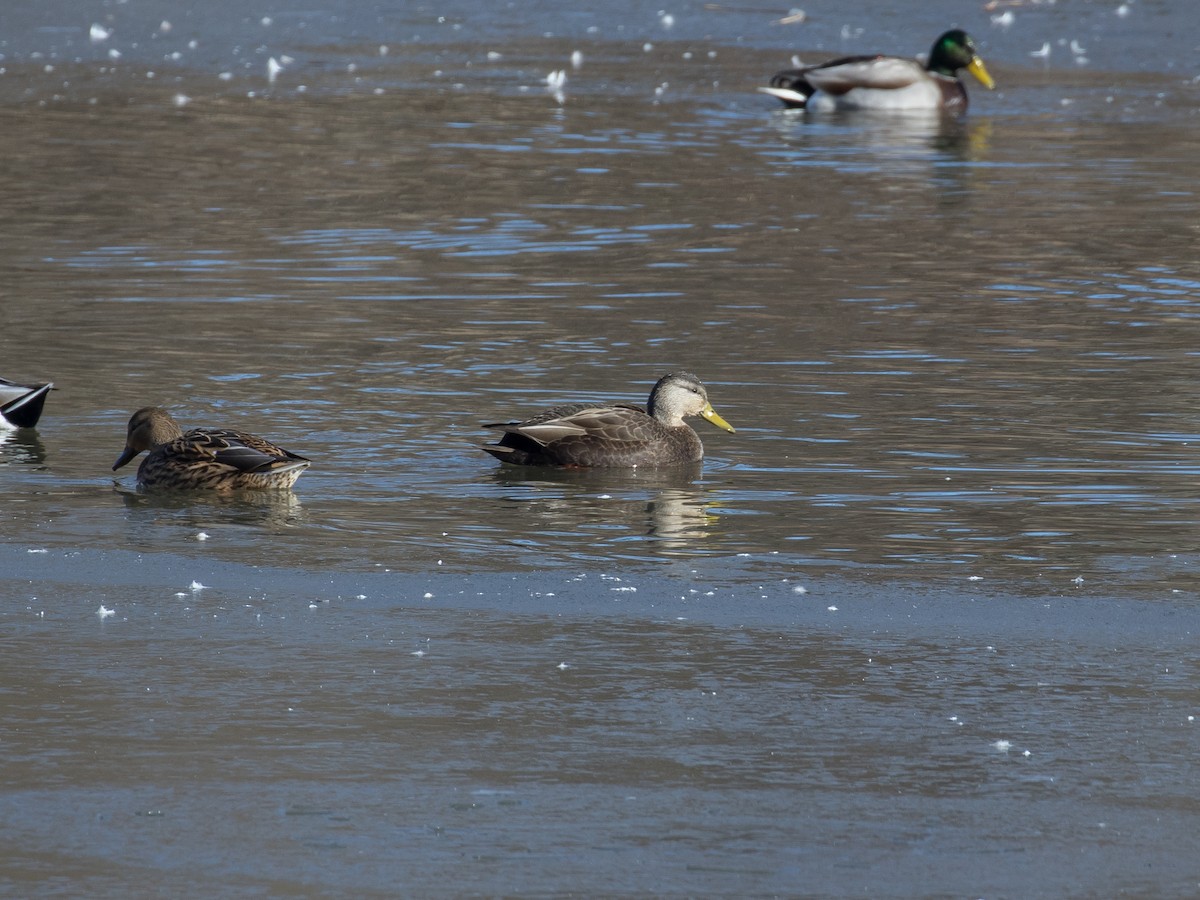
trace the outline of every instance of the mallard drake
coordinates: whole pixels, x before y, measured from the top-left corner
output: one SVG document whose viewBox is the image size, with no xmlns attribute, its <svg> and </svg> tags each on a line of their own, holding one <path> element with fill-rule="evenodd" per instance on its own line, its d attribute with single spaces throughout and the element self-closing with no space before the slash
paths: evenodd
<svg viewBox="0 0 1200 900">
<path fill-rule="evenodd" d="M 141 487 L 159 489 L 228 491 L 290 488 L 310 464 L 309 460 L 285 450 L 259 437 L 236 430 L 197 428 L 185 433 L 165 409 L 154 407 L 146 407 L 135 412 L 129 421 L 126 446 L 112 467 L 114 472 L 145 450 L 150 452 L 139 466 L 137 478 Z"/>
<path fill-rule="evenodd" d="M 961 112 L 967 109 L 968 95 L 958 73 L 965 68 L 988 89 L 994 89 L 994 82 L 978 54 L 973 40 L 965 31 L 954 29 L 944 33 L 935 41 L 925 65 L 916 60 L 882 55 L 839 58 L 816 66 L 782 71 L 772 77 L 770 86 L 758 89 L 776 97 L 790 107 L 826 111 L 842 109 L 887 110 L 919 109 Z"/>
<path fill-rule="evenodd" d="M 47 394 L 54 386 L 50 383 L 35 385 L 27 385 L 0 378 L 0 427 L 33 428 L 39 421 Z"/>
<path fill-rule="evenodd" d="M 485 445 L 481 448 L 503 462 L 518 465 L 585 467 L 654 467 L 701 461 L 704 448 L 697 434 L 683 419 L 698 414 L 725 431 L 734 432 L 734 428 L 715 412 L 699 379 L 691 373 L 679 372 L 662 377 L 651 390 L 646 409 L 630 404 L 601 405 L 580 403 L 558 406 L 525 421 L 484 425 L 505 433 L 498 443 Z"/>
</svg>

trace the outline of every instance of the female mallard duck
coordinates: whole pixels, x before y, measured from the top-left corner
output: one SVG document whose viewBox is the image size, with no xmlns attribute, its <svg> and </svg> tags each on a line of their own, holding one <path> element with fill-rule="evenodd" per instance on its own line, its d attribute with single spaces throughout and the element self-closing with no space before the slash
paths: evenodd
<svg viewBox="0 0 1200 900">
<path fill-rule="evenodd" d="M 40 418 L 47 394 L 53 388 L 52 384 L 31 385 L 21 384 L 0 378 L 0 427 L 31 428 L 35 426 Z"/>
<path fill-rule="evenodd" d="M 253 435 L 233 430 L 197 428 L 185 433 L 166 410 L 155 407 L 145 407 L 134 413 L 129 422 L 126 446 L 112 467 L 114 471 L 127 463 L 144 450 L 151 451 L 138 468 L 138 482 L 142 487 L 158 489 L 199 490 L 287 489 L 293 485 L 310 461 Z"/>
<path fill-rule="evenodd" d="M 682 419 L 697 414 L 729 433 L 735 430 L 712 408 L 702 384 L 694 374 L 677 372 L 661 378 L 651 391 L 646 410 L 631 404 L 599 405 L 580 403 L 556 407 L 525 421 L 484 425 L 505 432 L 498 444 L 483 445 L 482 449 L 504 462 L 519 465 L 583 467 L 653 467 L 700 461 L 704 451 L 697 433 Z"/>
<path fill-rule="evenodd" d="M 945 32 L 935 41 L 925 65 L 916 60 L 881 55 L 845 57 L 811 67 L 782 71 L 772 77 L 770 86 L 759 89 L 776 97 L 792 108 L 805 108 L 823 112 L 844 109 L 889 110 L 943 110 L 962 113 L 968 107 L 968 96 L 958 74 L 964 67 L 988 89 L 994 88 L 994 82 L 977 52 L 974 42 L 964 31 L 956 29 Z"/>
</svg>

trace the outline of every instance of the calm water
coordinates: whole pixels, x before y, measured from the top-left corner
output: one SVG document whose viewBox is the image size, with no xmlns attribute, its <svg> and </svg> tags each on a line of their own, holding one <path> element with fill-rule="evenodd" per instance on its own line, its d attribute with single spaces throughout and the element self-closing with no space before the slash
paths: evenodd
<svg viewBox="0 0 1200 900">
<path fill-rule="evenodd" d="M 1200 888 L 1196 571 L 1200 561 L 1200 264 L 1197 260 L 1200 94 L 1185 2 L 1060 3 L 1014 8 L 1011 24 L 951 3 L 900 5 L 877 21 L 814 9 L 801 27 L 772 23 L 788 11 L 690 4 L 662 11 L 620 2 L 578 12 L 547 4 L 312 7 L 90 3 L 0 11 L 0 291 L 5 309 L 0 376 L 57 383 L 37 431 L 0 433 L 0 893 L 19 895 L 377 895 L 1193 896 Z M 696 370 L 736 435 L 699 424 L 708 455 L 701 471 L 557 473 L 502 469 L 477 449 L 480 427 L 568 399 L 641 400 L 661 373 Z M 972 86 L 969 119 L 803 118 L 752 91 L 795 53 L 814 61 L 851 50 L 921 51 L 950 22 L 974 32 L 1001 89 Z M 315 461 L 290 495 L 226 500 L 143 496 L 111 471 L 133 408 L 168 405 L 182 422 L 252 429 Z M 566 70 L 561 97 L 544 80 Z"/>
</svg>

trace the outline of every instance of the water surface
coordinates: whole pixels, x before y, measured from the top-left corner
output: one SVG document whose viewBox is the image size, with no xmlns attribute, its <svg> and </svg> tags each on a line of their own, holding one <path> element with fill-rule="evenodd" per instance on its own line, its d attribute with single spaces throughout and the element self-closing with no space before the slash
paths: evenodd
<svg viewBox="0 0 1200 900">
<path fill-rule="evenodd" d="M 1187 896 L 1195 892 L 1195 483 L 1197 84 L 1177 31 L 1187 5 L 1131 3 L 1125 15 L 1080 2 L 1017 8 L 1007 28 L 980 12 L 970 22 L 1001 90 L 973 87 L 968 119 L 795 116 L 752 91 L 776 67 L 858 49 L 921 50 L 962 8 L 930 3 L 878 21 L 842 21 L 814 9 L 802 29 L 771 24 L 777 14 L 703 6 L 573 12 L 533 3 L 483 18 L 474 8 L 178 9 L 174 4 L 6 11 L 0 91 L 4 376 L 57 383 L 38 430 L 0 434 L 2 660 L 4 891 L 118 896 L 211 885 L 219 894 L 695 894 L 845 896 Z M 662 373 L 695 370 L 736 435 L 699 425 L 708 456 L 699 471 L 531 472 L 500 468 L 478 449 L 480 426 L 569 399 L 641 400 Z M 289 495 L 230 500 L 141 496 L 129 471 L 110 474 L 132 409 L 168 405 L 182 422 L 252 429 L 315 461 Z M 561 97 L 543 79 L 566 69 Z"/>
</svg>

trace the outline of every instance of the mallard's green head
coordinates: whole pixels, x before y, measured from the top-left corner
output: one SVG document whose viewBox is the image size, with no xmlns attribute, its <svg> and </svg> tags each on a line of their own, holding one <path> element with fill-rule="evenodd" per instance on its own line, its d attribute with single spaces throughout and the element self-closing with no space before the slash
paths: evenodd
<svg viewBox="0 0 1200 900">
<path fill-rule="evenodd" d="M 995 84 L 978 54 L 973 40 L 966 32 L 959 29 L 953 29 L 942 34 L 934 43 L 929 56 L 927 67 L 929 71 L 949 77 L 956 77 L 958 71 L 965 68 L 988 89 L 993 89 Z"/>
</svg>

